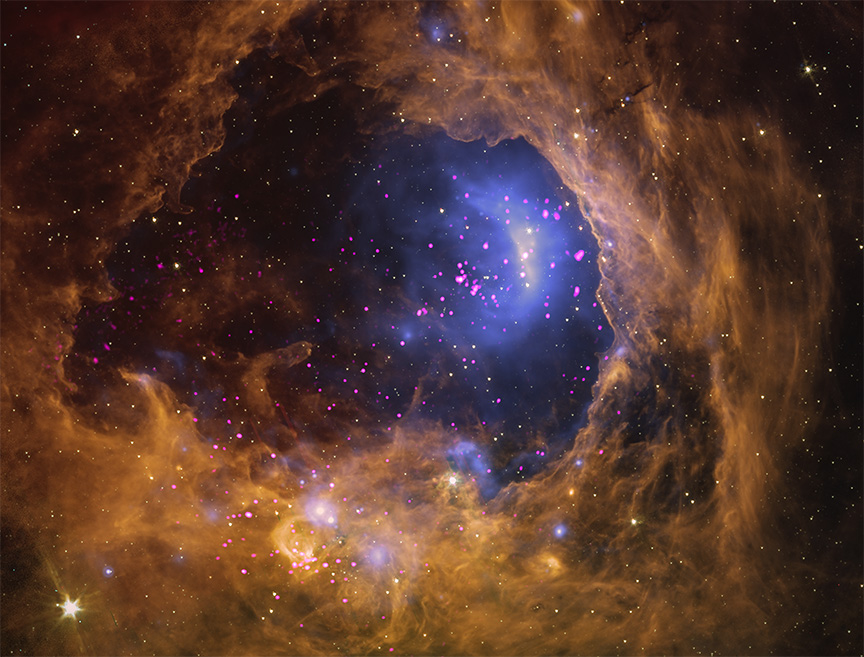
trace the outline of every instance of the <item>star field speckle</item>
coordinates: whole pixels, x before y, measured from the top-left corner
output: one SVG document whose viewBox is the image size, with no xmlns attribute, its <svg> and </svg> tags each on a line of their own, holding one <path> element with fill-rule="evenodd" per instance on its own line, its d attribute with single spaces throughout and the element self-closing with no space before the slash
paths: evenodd
<svg viewBox="0 0 864 657">
<path fill-rule="evenodd" d="M 862 298 L 862 5 L 556 3 L 156 4 L 1 3 L 2 17 L 2 381 L 2 651 L 11 654 L 854 654 L 862 646 Z"/>
</svg>

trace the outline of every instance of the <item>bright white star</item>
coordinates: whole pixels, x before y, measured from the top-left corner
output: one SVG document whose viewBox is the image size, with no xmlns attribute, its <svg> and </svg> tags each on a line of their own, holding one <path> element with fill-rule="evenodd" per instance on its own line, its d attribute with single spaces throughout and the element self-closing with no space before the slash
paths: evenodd
<svg viewBox="0 0 864 657">
<path fill-rule="evenodd" d="M 67 595 L 65 602 L 57 605 L 62 608 L 64 612 L 63 617 L 68 617 L 75 618 L 76 615 L 81 609 L 79 605 L 79 600 L 71 601 Z"/>
</svg>

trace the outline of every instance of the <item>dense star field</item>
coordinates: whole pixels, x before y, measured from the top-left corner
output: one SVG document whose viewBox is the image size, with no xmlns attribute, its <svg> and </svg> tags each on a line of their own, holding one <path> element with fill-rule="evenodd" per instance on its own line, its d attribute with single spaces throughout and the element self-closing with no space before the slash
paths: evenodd
<svg viewBox="0 0 864 657">
<path fill-rule="evenodd" d="M 473 2 L 336 2 L 110 3 L 3 2 L 2 11 L 2 328 L 2 471 L 2 654 L 7 655 L 389 655 L 724 655 L 859 654 L 864 648 L 862 470 L 862 96 L 862 4 Z"/>
</svg>

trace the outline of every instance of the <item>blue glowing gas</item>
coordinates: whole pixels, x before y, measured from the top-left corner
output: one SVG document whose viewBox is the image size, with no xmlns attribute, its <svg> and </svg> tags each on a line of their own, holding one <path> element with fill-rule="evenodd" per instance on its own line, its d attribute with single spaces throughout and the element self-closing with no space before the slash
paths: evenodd
<svg viewBox="0 0 864 657">
<path fill-rule="evenodd" d="M 491 149 L 478 143 L 466 144 L 443 138 L 429 142 L 423 149 L 395 148 L 385 151 L 389 156 L 357 170 L 358 184 L 352 198 L 351 247 L 378 279 L 377 291 L 398 284 L 400 297 L 386 299 L 388 313 L 396 315 L 391 323 L 392 341 L 402 347 L 429 340 L 487 346 L 514 347 L 536 329 L 552 331 L 570 330 L 577 325 L 596 326 L 604 321 L 601 311 L 585 291 L 596 288 L 599 278 L 594 263 L 598 247 L 574 200 L 539 167 L 524 165 L 537 162 L 538 154 L 524 142 L 508 142 Z"/>
<path fill-rule="evenodd" d="M 332 504 L 325 500 L 317 498 L 313 498 L 308 500 L 305 506 L 305 514 L 307 519 L 313 524 L 317 526 L 324 526 L 335 527 L 338 523 L 337 513 L 335 508 Z"/>
<path fill-rule="evenodd" d="M 492 148 L 481 142 L 462 143 L 440 134 L 417 142 L 408 136 L 395 137 L 373 148 L 353 167 L 336 229 L 314 244 L 319 256 L 342 264 L 348 303 L 320 311 L 339 319 L 334 325 L 344 336 L 388 364 L 386 370 L 350 389 L 404 420 L 409 398 L 413 416 L 443 422 L 461 437 L 473 423 L 495 444 L 476 451 L 472 443 L 482 444 L 481 437 L 461 439 L 446 455 L 451 467 L 489 497 L 507 480 L 530 477 L 548 456 L 558 453 L 580 421 L 595 375 L 597 354 L 608 348 L 613 337 L 594 293 L 599 284 L 598 245 L 575 200 L 533 146 L 522 140 L 503 142 Z M 525 428 L 546 423 L 551 442 L 538 452 Z M 424 383 L 408 396 L 402 374 Z M 500 450 L 514 455 L 502 464 Z M 388 376 L 399 384 L 385 385 Z M 364 363 L 362 374 L 374 367 Z M 345 378 L 334 370 L 338 382 Z"/>
<path fill-rule="evenodd" d="M 376 567 L 381 567 L 386 565 L 390 562 L 391 558 L 390 552 L 384 547 L 380 545 L 375 545 L 368 551 L 367 555 L 368 563 Z"/>
</svg>

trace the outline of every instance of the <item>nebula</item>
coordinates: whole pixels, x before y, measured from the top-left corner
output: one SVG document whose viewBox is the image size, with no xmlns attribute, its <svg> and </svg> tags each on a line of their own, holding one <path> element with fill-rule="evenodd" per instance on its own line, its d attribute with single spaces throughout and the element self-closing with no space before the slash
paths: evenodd
<svg viewBox="0 0 864 657">
<path fill-rule="evenodd" d="M 2 650 L 11 654 L 429 654 L 450 655 L 859 654 L 864 644 L 862 472 L 862 60 L 862 5 L 558 2 L 3 3 L 2 10 L 2 335 Z"/>
</svg>

